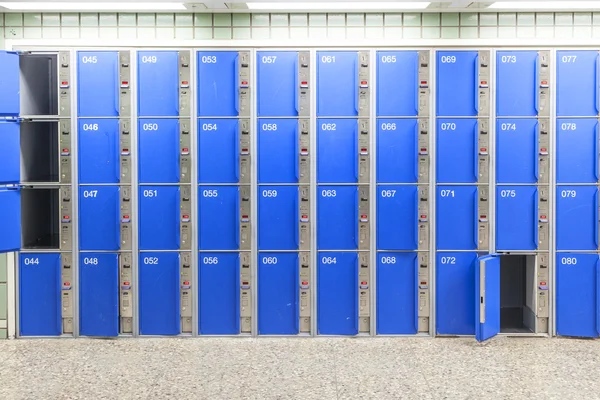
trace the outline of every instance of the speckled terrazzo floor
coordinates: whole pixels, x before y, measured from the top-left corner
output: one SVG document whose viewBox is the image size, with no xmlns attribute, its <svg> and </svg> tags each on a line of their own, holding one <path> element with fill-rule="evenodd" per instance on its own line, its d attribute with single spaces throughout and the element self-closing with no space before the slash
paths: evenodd
<svg viewBox="0 0 600 400">
<path fill-rule="evenodd" d="M 228 399 L 546 399 L 600 399 L 600 340 L 501 338 L 481 345 L 469 338 L 435 339 L 375 338 L 354 339 L 334 338 L 300 339 L 284 338 L 243 339 L 239 338 L 90 340 L 20 340 L 0 341 L 0 400 L 25 399 Z"/>
</svg>

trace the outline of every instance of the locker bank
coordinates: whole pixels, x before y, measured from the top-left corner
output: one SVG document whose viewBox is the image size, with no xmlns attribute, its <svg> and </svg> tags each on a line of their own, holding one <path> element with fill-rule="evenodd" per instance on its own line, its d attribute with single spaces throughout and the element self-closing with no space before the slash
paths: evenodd
<svg viewBox="0 0 600 400">
<path fill-rule="evenodd" d="M 5 150 L 0 161 L 0 249 L 14 261 L 14 324 L 17 337 L 238 336 L 473 336 L 480 341 L 499 335 L 598 337 L 599 333 L 598 142 L 597 50 L 490 48 L 267 48 L 209 49 L 183 48 L 106 48 L 38 49 L 0 54 L 0 146 Z"/>
</svg>

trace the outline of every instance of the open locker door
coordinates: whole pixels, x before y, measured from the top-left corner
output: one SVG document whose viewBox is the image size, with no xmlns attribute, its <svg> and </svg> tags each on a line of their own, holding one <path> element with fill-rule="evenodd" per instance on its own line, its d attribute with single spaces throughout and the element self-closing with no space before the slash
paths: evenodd
<svg viewBox="0 0 600 400">
<path fill-rule="evenodd" d="M 500 331 L 500 258 L 494 254 L 480 257 L 476 260 L 475 273 L 475 287 L 476 305 L 475 309 L 476 331 L 476 337 L 477 341 L 481 342 L 496 336 Z"/>
<path fill-rule="evenodd" d="M 21 221 L 19 184 L 20 176 L 20 133 L 18 117 L 20 111 L 19 80 L 19 57 L 17 53 L 13 52 L 0 51 L 0 147 L 1 151 L 0 160 L 0 221 L 2 221 L 0 229 L 0 253 L 19 250 L 21 246 Z"/>
</svg>

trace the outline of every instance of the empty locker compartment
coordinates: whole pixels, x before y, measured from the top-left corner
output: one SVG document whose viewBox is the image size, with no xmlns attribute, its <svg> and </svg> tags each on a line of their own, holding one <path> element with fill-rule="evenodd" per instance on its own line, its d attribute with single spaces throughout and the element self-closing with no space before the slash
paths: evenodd
<svg viewBox="0 0 600 400">
<path fill-rule="evenodd" d="M 25 249 L 58 249 L 60 244 L 61 218 L 70 223 L 72 215 L 61 215 L 59 196 L 59 188 L 28 188 L 26 187 L 21 190 L 21 213 L 22 247 Z"/>
<path fill-rule="evenodd" d="M 600 335 L 598 295 L 599 281 L 599 272 L 598 268 L 599 258 L 598 254 L 564 253 L 557 253 L 556 264 L 556 333 L 560 336 L 591 337 L 596 337 Z"/>
<path fill-rule="evenodd" d="M 477 51 L 437 51 L 437 77 L 436 81 L 437 89 L 437 116 L 474 116 L 478 115 L 478 64 L 479 56 Z"/>
<path fill-rule="evenodd" d="M 59 336 L 62 332 L 61 307 L 61 255 L 57 253 L 20 253 L 19 258 L 18 282 L 19 336 Z"/>
<path fill-rule="evenodd" d="M 20 76 L 20 115 L 25 116 L 50 116 L 59 114 L 59 88 L 67 88 L 71 85 L 68 81 L 61 81 L 59 86 L 59 76 L 58 72 L 59 54 L 44 54 L 28 53 L 19 56 Z"/>
<path fill-rule="evenodd" d="M 358 225 L 359 221 L 358 210 L 358 191 L 356 186 L 318 186 L 317 190 L 318 194 L 317 215 L 318 220 L 317 227 L 318 249 L 341 250 L 352 250 L 358 248 Z"/>
<path fill-rule="evenodd" d="M 119 276 L 118 255 L 114 253 L 80 253 L 79 272 L 79 296 L 80 334 L 84 336 L 96 336 L 107 337 L 118 336 L 119 332 Z"/>
<path fill-rule="evenodd" d="M 321 117 L 326 116 L 357 116 L 359 111 L 358 58 L 358 52 L 354 51 L 340 52 L 342 51 L 317 51 L 317 116 Z"/>
<path fill-rule="evenodd" d="M 200 252 L 199 257 L 199 333 L 206 335 L 236 335 L 240 333 L 240 258 L 238 253 L 216 253 Z"/>
<path fill-rule="evenodd" d="M 129 81 L 120 81 L 119 70 L 120 66 L 119 59 L 119 52 L 115 51 L 79 51 L 77 54 L 77 68 L 78 113 L 79 117 L 92 117 L 97 116 L 114 117 L 119 115 L 119 87 L 129 88 Z M 129 64 L 124 68 L 129 68 Z"/>
<path fill-rule="evenodd" d="M 556 186 L 556 244 L 557 250 L 598 250 L 598 226 L 599 222 L 598 209 L 598 188 L 595 186 Z"/>
<path fill-rule="evenodd" d="M 598 123 L 598 119 L 558 119 L 556 123 L 557 137 L 557 183 L 597 183 L 599 179 L 598 170 L 598 154 L 599 150 Z"/>
<path fill-rule="evenodd" d="M 496 56 L 497 116 L 534 116 L 538 115 L 538 56 L 538 51 L 498 51 Z"/>
<path fill-rule="evenodd" d="M 14 184 L 19 183 L 21 179 L 20 174 L 20 123 L 16 121 L 0 121 L 0 146 L 3 150 L 2 158 L 0 161 L 0 185 L 9 184 Z"/>
<path fill-rule="evenodd" d="M 438 186 L 436 206 L 437 210 L 436 233 L 436 241 L 437 249 L 442 250 L 474 250 L 478 248 L 478 188 L 475 186 Z"/>
<path fill-rule="evenodd" d="M 297 250 L 299 246 L 299 224 L 300 220 L 299 209 L 299 195 L 297 186 L 259 186 L 259 200 L 258 211 L 259 215 L 258 228 L 258 241 L 259 250 Z"/>
<path fill-rule="evenodd" d="M 240 221 L 248 222 L 249 216 L 240 214 L 240 189 L 236 186 L 199 186 L 199 217 L 198 221 L 199 229 L 199 246 L 200 250 L 238 250 L 240 247 Z"/>
<path fill-rule="evenodd" d="M 418 145 L 419 126 L 417 119 L 377 119 L 377 183 L 414 183 L 418 182 L 419 176 L 419 169 L 418 156 L 419 152 Z"/>
<path fill-rule="evenodd" d="M 238 119 L 198 119 L 198 152 L 199 156 L 198 165 L 198 171 L 199 183 L 238 183 L 240 179 L 240 151 L 239 147 L 240 136 Z"/>
<path fill-rule="evenodd" d="M 418 195 L 418 190 L 416 186 L 403 186 L 381 185 L 377 187 L 377 250 L 416 250 L 418 246 L 418 219 L 419 213 L 418 208 L 419 204 Z"/>
<path fill-rule="evenodd" d="M 356 119 L 319 119 L 317 122 L 317 149 L 318 153 L 317 160 L 317 181 L 320 183 L 354 183 L 358 182 L 359 176 L 359 162 L 358 123 Z"/>
<path fill-rule="evenodd" d="M 478 124 L 476 119 L 437 119 L 437 183 L 476 183 L 478 179 Z"/>
<path fill-rule="evenodd" d="M 179 56 L 177 51 L 138 51 L 138 115 L 144 117 L 167 116 L 179 116 L 180 112 L 179 96 L 180 92 L 179 75 Z"/>
<path fill-rule="evenodd" d="M 139 183 L 178 183 L 180 180 L 180 124 L 178 119 L 140 119 L 138 122 L 139 148 Z"/>
<path fill-rule="evenodd" d="M 63 149 L 60 148 L 61 144 L 59 141 L 59 125 L 58 121 L 21 121 L 21 181 L 24 182 L 57 182 L 61 181 L 59 173 L 60 157 L 61 154 L 67 157 L 67 160 L 70 164 L 70 144 Z"/>
<path fill-rule="evenodd" d="M 584 50 L 580 51 L 568 50 L 556 51 L 557 61 L 557 116 L 597 116 L 600 111 L 598 100 L 598 62 L 599 52 L 596 50 Z"/>
<path fill-rule="evenodd" d="M 18 251 L 21 247 L 21 218 L 21 190 L 15 187 L 5 188 L 0 187 L 0 219 L 2 222 L 3 229 L 0 230 L 0 252 Z"/>
<path fill-rule="evenodd" d="M 411 334 L 416 334 L 418 330 L 418 290 L 417 286 L 418 274 L 418 261 L 416 253 L 378 252 L 377 257 L 377 297 L 376 301 L 377 311 L 377 333 L 382 335 Z"/>
<path fill-rule="evenodd" d="M 106 183 L 120 183 L 120 157 L 121 153 L 120 146 L 120 128 L 118 119 L 79 119 L 78 124 L 78 137 L 79 145 L 78 149 L 79 167 L 79 184 Z M 131 149 L 127 148 L 122 150 L 123 153 L 130 154 Z"/>
<path fill-rule="evenodd" d="M 258 183 L 297 183 L 299 179 L 299 165 L 298 161 L 299 155 L 298 120 L 294 119 L 268 119 L 260 118 L 258 122 Z"/>
<path fill-rule="evenodd" d="M 200 51 L 197 53 L 198 107 L 198 115 L 203 117 L 222 116 L 238 116 L 240 113 L 238 77 L 239 75 L 239 52 L 235 51 Z"/>
<path fill-rule="evenodd" d="M 270 253 L 260 252 L 258 256 L 258 326 L 259 334 L 266 335 L 295 335 L 299 333 L 299 288 L 298 253 Z"/>
<path fill-rule="evenodd" d="M 139 329 L 140 335 L 178 335 L 181 331 L 180 304 L 180 270 L 179 253 L 173 252 L 162 252 L 158 253 L 140 252 L 139 257 Z"/>
<path fill-rule="evenodd" d="M 414 116 L 418 115 L 418 85 L 419 53 L 416 51 L 377 51 L 377 116 Z"/>
<path fill-rule="evenodd" d="M 538 182 L 538 170 L 539 166 L 538 157 L 538 146 L 539 138 L 538 121 L 535 119 L 498 119 L 496 133 L 497 137 L 496 160 L 496 171 L 497 183 L 529 183 L 533 184 Z"/>
<path fill-rule="evenodd" d="M 259 51 L 257 54 L 257 69 L 258 81 L 257 96 L 258 116 L 262 117 L 269 116 L 298 116 L 299 112 L 298 107 L 298 91 L 300 87 L 299 76 L 299 59 L 298 52 L 294 51 Z M 302 87 L 309 86 L 307 81 Z"/>
<path fill-rule="evenodd" d="M 538 219 L 540 223 L 546 223 L 549 217 L 538 212 L 538 188 L 534 186 L 497 186 L 496 191 L 496 248 L 499 250 L 536 250 L 540 239 L 546 240 L 548 238 L 540 238 L 539 234 Z"/>
<path fill-rule="evenodd" d="M 139 186 L 139 248 L 142 250 L 178 250 L 180 247 L 180 190 L 179 186 Z"/>
<path fill-rule="evenodd" d="M 81 250 L 118 250 L 120 247 L 120 188 L 116 186 L 80 186 L 79 191 L 79 226 L 80 230 L 79 234 Z"/>
</svg>

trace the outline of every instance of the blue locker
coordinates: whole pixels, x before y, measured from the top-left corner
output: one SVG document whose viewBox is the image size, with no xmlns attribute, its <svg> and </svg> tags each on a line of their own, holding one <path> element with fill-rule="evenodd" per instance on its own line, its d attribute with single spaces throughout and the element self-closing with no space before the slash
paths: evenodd
<svg viewBox="0 0 600 400">
<path fill-rule="evenodd" d="M 79 117 L 93 117 L 98 116 L 111 117 L 115 117 L 119 115 L 119 88 L 121 84 L 119 73 L 119 56 L 117 51 L 79 51 L 77 54 L 77 67 L 78 83 L 77 87 L 78 95 L 78 113 Z"/>
<path fill-rule="evenodd" d="M 120 247 L 120 188 L 117 186 L 80 186 L 79 191 L 79 199 L 80 207 L 79 211 L 80 245 L 80 250 L 118 250 Z"/>
<path fill-rule="evenodd" d="M 200 51 L 197 53 L 198 83 L 198 116 L 239 116 L 239 95 L 238 78 L 239 72 L 237 51 Z"/>
<path fill-rule="evenodd" d="M 418 247 L 418 188 L 415 186 L 377 186 L 377 250 L 416 250 Z"/>
<path fill-rule="evenodd" d="M 118 336 L 119 330 L 119 278 L 118 255 L 109 253 L 80 253 L 79 305 L 80 323 L 80 334 L 84 336 L 101 336 L 105 337 Z"/>
<path fill-rule="evenodd" d="M 437 119 L 437 179 L 438 183 L 476 183 L 478 180 L 478 125 L 476 119 Z"/>
<path fill-rule="evenodd" d="M 62 332 L 61 309 L 61 261 L 60 254 L 54 253 L 21 253 L 19 265 L 19 326 L 20 336 L 59 336 Z"/>
<path fill-rule="evenodd" d="M 496 248 L 499 250 L 536 250 L 538 239 L 538 191 L 536 186 L 497 186 L 496 191 Z"/>
<path fill-rule="evenodd" d="M 239 121 L 236 119 L 199 119 L 198 124 L 198 141 L 199 145 L 198 168 L 199 183 L 239 183 L 239 156 L 240 152 L 239 145 Z"/>
<path fill-rule="evenodd" d="M 340 52 L 342 51 L 317 51 L 317 116 L 321 117 L 328 116 L 358 116 L 358 97 L 359 93 L 358 70 L 358 53 L 354 51 Z"/>
<path fill-rule="evenodd" d="M 239 234 L 240 230 L 239 223 L 241 219 L 240 212 L 240 203 L 239 188 L 236 186 L 199 186 L 199 246 L 200 250 L 239 250 L 240 242 Z"/>
<path fill-rule="evenodd" d="M 556 191 L 556 242 L 557 250 L 598 250 L 598 188 L 595 186 L 557 186 Z"/>
<path fill-rule="evenodd" d="M 437 89 L 437 116 L 476 116 L 478 113 L 478 63 L 479 57 L 477 51 L 437 51 L 437 77 L 436 81 Z"/>
<path fill-rule="evenodd" d="M 557 279 L 556 286 L 556 325 L 557 335 L 562 336 L 589 337 L 598 337 L 600 333 L 598 293 L 600 272 L 598 265 L 599 259 L 597 254 L 557 253 L 556 268 Z"/>
<path fill-rule="evenodd" d="M 595 183 L 599 181 L 598 170 L 598 143 L 599 139 L 598 134 L 598 121 L 595 119 L 558 119 L 556 124 L 557 134 L 557 183 Z"/>
<path fill-rule="evenodd" d="M 179 116 L 179 92 L 180 88 L 179 77 L 179 57 L 177 51 L 138 51 L 138 116 L 143 117 L 166 116 Z"/>
<path fill-rule="evenodd" d="M 139 191 L 139 246 L 140 250 L 178 250 L 180 246 L 180 189 L 176 186 L 140 186 Z"/>
<path fill-rule="evenodd" d="M 19 57 L 18 52 L 0 51 L 0 76 L 4 77 L 0 81 L 0 92 L 3 96 L 0 96 L 0 116 L 18 116 L 20 113 L 20 72 Z"/>
<path fill-rule="evenodd" d="M 180 275 L 179 254 L 174 252 L 165 252 L 155 253 L 147 252 L 139 254 L 139 317 L 140 321 L 139 330 L 141 335 L 177 335 L 181 332 L 180 307 Z"/>
<path fill-rule="evenodd" d="M 498 51 L 496 60 L 497 76 L 496 80 L 497 92 L 497 116 L 536 116 L 538 112 L 538 55 L 537 51 Z"/>
<path fill-rule="evenodd" d="M 258 326 L 259 334 L 266 335 L 294 335 L 299 333 L 299 286 L 298 253 L 268 253 L 260 252 L 259 256 L 258 277 Z"/>
<path fill-rule="evenodd" d="M 358 232 L 358 190 L 356 186 L 318 186 L 317 190 L 318 194 L 317 212 L 318 216 L 317 231 L 318 248 L 332 250 L 352 250 L 358 248 L 357 238 Z"/>
<path fill-rule="evenodd" d="M 4 187 L 0 186 L 0 219 L 2 222 L 2 229 L 0 229 L 0 252 L 16 251 L 21 248 L 21 193 L 19 188 L 15 187 Z"/>
<path fill-rule="evenodd" d="M 317 322 L 318 334 L 325 335 L 358 335 L 358 283 L 358 258 L 357 253 L 349 252 L 319 252 L 317 291 Z"/>
<path fill-rule="evenodd" d="M 497 119 L 497 144 L 496 157 L 497 163 L 496 167 L 497 179 L 497 183 L 537 183 L 538 179 L 538 142 L 539 138 L 538 123 L 536 119 Z"/>
<path fill-rule="evenodd" d="M 292 51 L 257 51 L 258 88 L 257 92 L 258 100 L 258 117 L 271 116 L 297 116 L 299 112 L 298 107 L 298 102 L 300 83 L 298 80 L 299 75 L 298 52 Z"/>
<path fill-rule="evenodd" d="M 358 123 L 356 119 L 318 119 L 317 146 L 318 150 L 317 161 L 317 181 L 320 183 L 357 183 L 359 174 L 358 167 L 359 148 L 358 150 Z"/>
<path fill-rule="evenodd" d="M 418 51 L 377 51 L 377 116 L 418 116 L 418 92 L 419 88 L 418 75 Z"/>
<path fill-rule="evenodd" d="M 387 335 L 392 334 L 416 334 L 418 330 L 418 262 L 416 253 L 381 253 L 377 253 L 377 334 Z"/>
<path fill-rule="evenodd" d="M 258 228 L 258 246 L 259 250 L 297 250 L 299 245 L 299 206 L 298 201 L 299 195 L 297 186 L 259 186 L 259 198 L 258 211 L 259 215 Z"/>
<path fill-rule="evenodd" d="M 477 253 L 463 252 L 438 252 L 436 268 L 436 329 L 438 335 L 475 335 L 475 313 L 476 309 L 475 296 L 475 262 L 477 258 Z"/>
<path fill-rule="evenodd" d="M 240 333 L 240 261 L 238 253 L 205 253 L 199 253 L 199 308 L 199 333 L 206 335 L 236 335 Z"/>
<path fill-rule="evenodd" d="M 599 93 L 598 86 L 598 75 L 599 71 L 598 66 L 598 51 L 578 51 L 566 50 L 557 52 L 557 116 L 597 116 L 600 110 L 598 98 Z"/>
<path fill-rule="evenodd" d="M 474 267 L 475 275 L 475 286 L 474 303 L 476 304 L 475 315 L 476 340 L 480 342 L 490 339 L 500 333 L 500 317 L 501 305 L 500 282 L 500 258 L 495 255 L 480 256 L 477 260 Z M 481 317 L 481 311 L 483 311 L 483 321 Z"/>
<path fill-rule="evenodd" d="M 414 183 L 418 182 L 419 175 L 418 166 L 418 133 L 419 135 L 418 122 L 416 119 L 377 119 L 377 183 Z"/>
<path fill-rule="evenodd" d="M 180 179 L 180 143 L 179 120 L 175 119 L 138 119 L 139 153 L 139 183 L 178 183 Z"/>
<path fill-rule="evenodd" d="M 79 119 L 78 123 L 79 151 L 79 182 L 84 184 L 105 183 L 120 183 L 120 152 L 119 119 Z M 122 149 L 124 155 L 129 155 L 132 149 Z"/>
<path fill-rule="evenodd" d="M 0 160 L 0 185 L 8 184 L 19 183 L 20 179 L 20 126 L 19 122 L 13 121 L 0 121 L 0 147 L 3 151 Z M 2 87 L 0 81 L 0 88 Z"/>
<path fill-rule="evenodd" d="M 437 249 L 444 250 L 475 250 L 478 246 L 478 237 L 477 233 L 478 225 L 478 214 L 477 203 L 478 189 L 474 186 L 439 186 L 437 189 L 437 224 L 436 235 Z"/>
<path fill-rule="evenodd" d="M 297 183 L 299 179 L 299 154 L 298 119 L 259 119 L 258 124 L 258 183 Z M 302 149 L 307 151 L 310 149 Z"/>
</svg>

